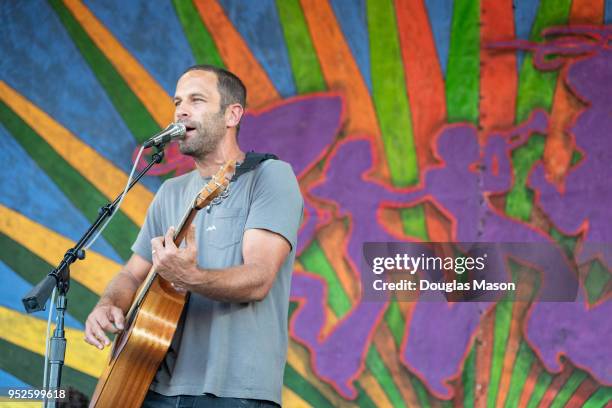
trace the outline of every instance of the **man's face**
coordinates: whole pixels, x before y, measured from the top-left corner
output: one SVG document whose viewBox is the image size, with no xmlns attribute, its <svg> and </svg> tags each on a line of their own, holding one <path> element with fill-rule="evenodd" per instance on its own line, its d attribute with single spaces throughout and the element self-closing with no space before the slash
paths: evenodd
<svg viewBox="0 0 612 408">
<path fill-rule="evenodd" d="M 186 72 L 178 81 L 174 98 L 175 108 L 175 121 L 183 123 L 187 130 L 185 138 L 178 143 L 181 153 L 197 158 L 202 158 L 213 151 L 226 133 L 225 113 L 220 111 L 220 96 L 217 86 L 217 78 L 215 73 L 200 70 Z"/>
</svg>

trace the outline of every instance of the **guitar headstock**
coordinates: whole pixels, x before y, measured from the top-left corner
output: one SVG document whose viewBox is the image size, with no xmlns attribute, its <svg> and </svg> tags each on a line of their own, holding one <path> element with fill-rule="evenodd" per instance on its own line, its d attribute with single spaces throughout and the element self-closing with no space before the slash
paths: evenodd
<svg viewBox="0 0 612 408">
<path fill-rule="evenodd" d="M 214 200 L 222 195 L 226 190 L 229 184 L 231 178 L 235 171 L 236 164 L 236 160 L 230 160 L 226 162 L 198 194 L 195 199 L 194 206 L 195 209 L 200 210 L 211 204 Z"/>
</svg>

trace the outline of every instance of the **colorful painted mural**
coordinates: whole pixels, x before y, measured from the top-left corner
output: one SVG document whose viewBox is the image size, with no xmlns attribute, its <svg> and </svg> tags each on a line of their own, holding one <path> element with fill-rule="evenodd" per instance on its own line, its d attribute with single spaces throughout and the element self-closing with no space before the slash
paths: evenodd
<svg viewBox="0 0 612 408">
<path fill-rule="evenodd" d="M 291 336 L 283 395 L 285 407 L 360 406 L 364 407 L 537 406 L 600 407 L 612 405 L 612 256 L 609 247 L 612 242 L 612 110 L 612 0 L 160 0 L 152 1 L 88 0 L 0 1 L 0 152 L 2 193 L 0 197 L 0 386 L 41 386 L 46 313 L 26 315 L 19 299 L 52 268 L 96 216 L 98 209 L 122 190 L 139 144 L 172 121 L 174 84 L 184 69 L 196 63 L 210 63 L 229 68 L 243 79 L 249 90 L 247 113 L 239 136 L 244 150 L 273 152 L 293 166 L 306 200 L 306 213 L 299 237 L 299 252 L 293 277 L 289 326 Z M 553 242 L 578 265 L 580 288 L 575 302 L 518 301 L 511 295 L 496 303 L 370 302 L 363 299 L 359 275 L 362 245 L 366 241 L 460 241 Z M 193 169 L 193 164 L 170 145 L 165 161 L 127 196 L 119 213 L 83 261 L 73 268 L 67 319 L 68 350 L 63 383 L 90 395 L 107 356 L 83 343 L 83 322 L 110 278 L 127 258 L 150 201 L 163 180 Z M 518 290 L 531 295 L 537 281 Z"/>
</svg>

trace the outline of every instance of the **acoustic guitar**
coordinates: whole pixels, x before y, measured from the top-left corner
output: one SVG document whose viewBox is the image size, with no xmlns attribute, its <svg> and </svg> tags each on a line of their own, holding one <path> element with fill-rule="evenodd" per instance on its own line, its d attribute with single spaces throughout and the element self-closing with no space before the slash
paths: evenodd
<svg viewBox="0 0 612 408">
<path fill-rule="evenodd" d="M 177 291 L 170 283 L 155 272 L 155 268 L 151 268 L 145 280 L 140 287 L 126 316 L 125 329 L 116 336 L 112 346 L 109 362 L 98 382 L 90 403 L 90 407 L 103 408 L 120 408 L 140 407 L 160 364 L 164 358 L 171 343 L 184 307 L 188 298 L 188 293 Z M 204 187 L 190 204 L 173 237 L 174 242 L 178 247 L 183 240 L 189 227 L 198 211 L 208 206 L 217 204 L 226 196 L 229 179 L 235 170 L 235 161 L 231 160 L 224 165 Z"/>
</svg>

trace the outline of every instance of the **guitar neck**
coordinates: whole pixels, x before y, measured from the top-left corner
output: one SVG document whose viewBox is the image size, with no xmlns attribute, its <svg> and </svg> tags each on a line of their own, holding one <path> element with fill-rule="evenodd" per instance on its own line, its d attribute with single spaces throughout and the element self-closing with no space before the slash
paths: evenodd
<svg viewBox="0 0 612 408">
<path fill-rule="evenodd" d="M 139 290 L 126 316 L 126 319 L 129 323 L 133 318 L 135 312 L 142 302 L 143 299 L 153 282 L 157 274 L 154 267 L 152 267 L 144 281 L 141 285 Z M 192 204 L 188 208 L 179 224 L 179 226 L 175 232 L 173 239 L 174 244 L 178 247 L 184 239 L 191 224 L 197 213 L 198 209 Z"/>
</svg>

